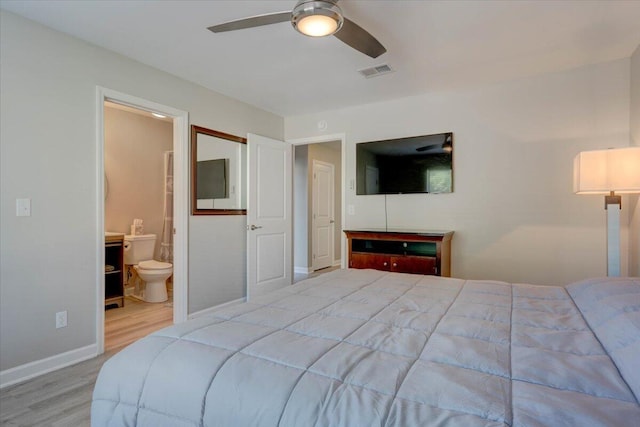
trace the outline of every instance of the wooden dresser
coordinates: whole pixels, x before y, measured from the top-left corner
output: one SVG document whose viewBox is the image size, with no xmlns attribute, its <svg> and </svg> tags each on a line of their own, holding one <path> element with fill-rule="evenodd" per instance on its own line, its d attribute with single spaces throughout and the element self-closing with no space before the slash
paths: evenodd
<svg viewBox="0 0 640 427">
<path fill-rule="evenodd" d="M 349 268 L 369 268 L 386 271 L 423 274 L 450 277 L 451 273 L 451 239 L 454 231 L 411 231 L 399 230 L 389 231 L 367 230 L 344 230 L 347 237 L 348 259 Z"/>
</svg>

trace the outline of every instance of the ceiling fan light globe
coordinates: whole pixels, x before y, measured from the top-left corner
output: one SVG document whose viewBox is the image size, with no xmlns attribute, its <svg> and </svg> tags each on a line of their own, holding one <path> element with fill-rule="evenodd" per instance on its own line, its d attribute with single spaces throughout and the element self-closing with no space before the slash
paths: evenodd
<svg viewBox="0 0 640 427">
<path fill-rule="evenodd" d="M 309 1 L 305 2 L 299 2 L 294 9 L 292 13 L 292 24 L 295 29 L 302 34 L 313 37 L 322 37 L 335 34 L 342 27 L 343 21 L 343 17 L 341 11 L 337 5 L 328 1 Z"/>
<path fill-rule="evenodd" d="M 334 34 L 337 30 L 338 26 L 337 22 L 332 18 L 322 15 L 313 15 L 302 18 L 297 24 L 296 29 L 303 34 L 312 37 L 322 37 Z"/>
</svg>

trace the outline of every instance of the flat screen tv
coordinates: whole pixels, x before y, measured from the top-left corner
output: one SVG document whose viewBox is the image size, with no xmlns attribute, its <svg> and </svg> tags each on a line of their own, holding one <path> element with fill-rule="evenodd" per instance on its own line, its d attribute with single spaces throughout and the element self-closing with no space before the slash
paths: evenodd
<svg viewBox="0 0 640 427">
<path fill-rule="evenodd" d="M 451 193 L 453 189 L 453 133 L 444 133 L 362 143 L 356 144 L 356 195 L 423 193 Z"/>
<path fill-rule="evenodd" d="M 197 161 L 197 199 L 224 199 L 229 197 L 228 193 L 227 166 L 229 159 L 215 159 L 211 160 Z"/>
</svg>

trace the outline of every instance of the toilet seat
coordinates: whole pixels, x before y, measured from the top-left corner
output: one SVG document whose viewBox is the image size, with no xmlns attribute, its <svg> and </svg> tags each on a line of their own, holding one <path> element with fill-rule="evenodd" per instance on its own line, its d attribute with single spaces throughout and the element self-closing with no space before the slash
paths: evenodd
<svg viewBox="0 0 640 427">
<path fill-rule="evenodd" d="M 173 268 L 171 263 L 162 262 L 153 260 L 148 260 L 146 261 L 141 261 L 138 265 L 138 267 L 147 270 L 160 270 L 169 268 Z"/>
</svg>

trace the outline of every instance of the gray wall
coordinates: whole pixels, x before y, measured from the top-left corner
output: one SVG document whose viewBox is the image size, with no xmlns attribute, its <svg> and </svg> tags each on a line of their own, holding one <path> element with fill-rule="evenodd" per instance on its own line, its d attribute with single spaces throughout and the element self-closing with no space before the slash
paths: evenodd
<svg viewBox="0 0 640 427">
<path fill-rule="evenodd" d="M 244 137 L 248 132 L 283 139 L 283 118 L 208 90 L 132 60 L 50 29 L 0 9 L 0 92 L 0 162 L 1 213 L 0 221 L 0 371 L 96 344 L 97 267 L 98 225 L 96 171 L 96 87 L 100 86 L 189 112 L 190 123 Z M 202 217 L 189 218 L 189 313 L 245 295 L 244 263 L 246 221 L 244 216 Z M 16 198 L 32 198 L 32 217 L 15 217 Z M 68 310 L 68 327 L 55 330 L 55 312 Z"/>
<path fill-rule="evenodd" d="M 159 259 L 159 250 L 162 237 L 164 205 L 164 152 L 173 150 L 173 124 L 169 122 L 112 107 L 105 107 L 104 119 L 105 133 L 104 137 L 105 151 L 105 175 L 108 182 L 108 192 L 105 202 L 105 230 L 130 234 L 130 227 L 135 217 L 144 220 L 144 233 L 157 235 L 154 259 Z"/>
<path fill-rule="evenodd" d="M 561 284 L 590 277 L 606 275 L 606 228 L 601 196 L 576 195 L 572 193 L 573 159 L 579 151 L 628 146 L 630 138 L 630 62 L 629 58 L 478 87 L 431 93 L 319 113 L 284 118 L 286 139 L 322 137 L 327 134 L 316 125 L 322 119 L 331 133 L 344 133 L 346 137 L 346 183 L 355 179 L 355 144 L 360 142 L 453 131 L 455 144 L 454 163 L 455 192 L 448 194 L 416 194 L 387 196 L 388 228 L 455 230 L 452 245 L 452 272 L 455 277 L 501 280 L 545 284 Z M 385 196 L 358 196 L 348 185 L 345 192 L 345 203 L 353 207 L 353 215 L 347 214 L 345 228 L 385 228 Z M 623 196 L 622 226 L 623 258 L 622 272 L 628 272 L 629 236 L 629 197 Z"/>
</svg>

